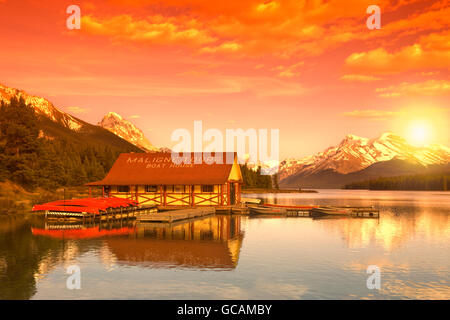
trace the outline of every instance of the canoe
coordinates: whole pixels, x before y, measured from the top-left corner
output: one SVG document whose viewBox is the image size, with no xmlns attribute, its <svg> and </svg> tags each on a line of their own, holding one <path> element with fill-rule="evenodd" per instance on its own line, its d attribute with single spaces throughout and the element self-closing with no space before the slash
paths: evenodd
<svg viewBox="0 0 450 320">
<path fill-rule="evenodd" d="M 351 210 L 346 208 L 330 207 L 318 207 L 320 208 L 315 208 L 311 210 L 311 216 L 315 217 L 320 216 L 329 215 L 340 216 L 344 216 L 351 215 L 352 211 Z"/>
<path fill-rule="evenodd" d="M 249 207 L 250 214 L 284 214 L 286 213 L 286 209 L 284 208 L 273 208 L 261 206 L 249 206 L 248 209 Z"/>
<path fill-rule="evenodd" d="M 261 199 L 251 198 L 241 198 L 241 202 L 251 204 L 259 204 L 261 203 Z"/>
<path fill-rule="evenodd" d="M 263 204 L 264 207 L 279 208 L 281 208 L 293 210 L 311 210 L 315 208 L 319 208 L 319 206 L 317 205 L 290 205 L 272 204 Z"/>
</svg>

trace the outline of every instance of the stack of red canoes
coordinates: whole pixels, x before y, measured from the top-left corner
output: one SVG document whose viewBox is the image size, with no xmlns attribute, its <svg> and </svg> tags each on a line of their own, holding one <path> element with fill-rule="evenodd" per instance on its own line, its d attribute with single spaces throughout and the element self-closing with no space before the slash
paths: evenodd
<svg viewBox="0 0 450 320">
<path fill-rule="evenodd" d="M 113 208 L 120 208 L 133 207 L 137 205 L 136 201 L 130 199 L 112 198 L 83 198 L 79 199 L 61 200 L 50 202 L 44 204 L 38 205 L 33 206 L 33 211 L 49 211 L 70 212 L 85 213 L 98 214 L 102 211 Z"/>
</svg>

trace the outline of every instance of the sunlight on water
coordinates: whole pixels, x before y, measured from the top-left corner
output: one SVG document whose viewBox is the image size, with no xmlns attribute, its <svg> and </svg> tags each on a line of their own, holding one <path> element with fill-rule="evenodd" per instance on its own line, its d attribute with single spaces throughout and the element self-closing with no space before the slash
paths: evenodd
<svg viewBox="0 0 450 320">
<path fill-rule="evenodd" d="M 435 192 L 379 192 L 332 190 L 324 190 L 317 194 L 295 194 L 261 195 L 265 202 L 285 204 L 373 205 L 382 212 L 379 219 L 350 218 L 328 219 L 230 216 L 220 215 L 174 225 L 124 223 L 115 225 L 49 225 L 42 221 L 2 218 L 0 229 L 0 298 L 29 299 L 240 299 L 450 299 L 450 194 Z M 66 289 L 67 267 L 75 264 L 81 268 L 81 290 Z M 381 274 L 381 289 L 369 290 L 366 286 L 368 265 L 379 266 Z M 262 197 L 256 194 L 249 197 Z"/>
</svg>

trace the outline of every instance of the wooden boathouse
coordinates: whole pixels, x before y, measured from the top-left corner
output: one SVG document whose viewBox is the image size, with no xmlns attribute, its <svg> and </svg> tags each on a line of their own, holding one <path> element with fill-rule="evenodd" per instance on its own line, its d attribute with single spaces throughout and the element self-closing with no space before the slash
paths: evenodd
<svg viewBox="0 0 450 320">
<path fill-rule="evenodd" d="M 99 181 L 88 183 L 89 187 L 97 186 L 102 187 L 104 197 L 114 197 L 134 200 L 140 205 L 153 205 L 166 207 L 175 206 L 193 207 L 198 206 L 228 206 L 240 204 L 241 200 L 241 188 L 243 181 L 236 153 L 212 153 L 208 159 L 205 153 L 190 153 L 191 163 L 174 164 L 170 152 L 153 152 L 151 153 L 124 153 L 120 155 L 105 178 Z M 223 160 L 212 162 L 213 158 Z"/>
</svg>

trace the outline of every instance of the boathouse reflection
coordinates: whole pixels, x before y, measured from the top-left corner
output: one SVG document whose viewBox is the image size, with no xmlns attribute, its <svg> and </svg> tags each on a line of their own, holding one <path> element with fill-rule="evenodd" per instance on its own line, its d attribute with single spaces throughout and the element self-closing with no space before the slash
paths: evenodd
<svg viewBox="0 0 450 320">
<path fill-rule="evenodd" d="M 241 216 L 213 216 L 176 224 L 163 224 L 159 223 L 147 224 L 140 224 L 137 228 L 137 232 L 125 238 L 109 238 L 105 240 L 110 251 L 117 259 L 117 263 L 137 266 L 159 268 L 170 268 L 174 267 L 191 268 L 233 269 L 237 266 L 241 246 L 244 234 L 241 228 Z"/>
</svg>

